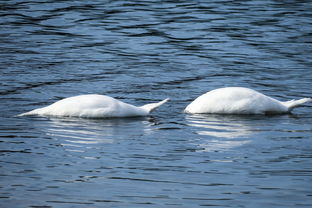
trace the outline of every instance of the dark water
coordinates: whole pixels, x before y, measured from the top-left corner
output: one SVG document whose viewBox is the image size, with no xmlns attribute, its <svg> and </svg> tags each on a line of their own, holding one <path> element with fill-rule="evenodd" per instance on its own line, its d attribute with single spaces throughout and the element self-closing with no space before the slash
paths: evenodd
<svg viewBox="0 0 312 208">
<path fill-rule="evenodd" d="M 312 105 L 308 104 L 295 110 L 293 115 L 271 116 L 224 116 L 210 115 L 194 116 L 181 113 L 187 104 L 206 91 L 225 86 L 240 86 L 249 87 L 281 100 L 287 100 L 312 96 L 311 86 L 312 80 L 312 5 L 310 1 L 261 1 L 136 1 L 21 1 L 0 1 L 0 109 L 0 207 L 155 207 L 268 207 L 312 207 Z M 106 94 L 135 105 L 141 105 L 170 97 L 171 101 L 146 118 L 101 120 L 26 117 L 18 118 L 13 116 L 49 104 L 62 98 L 85 93 Z"/>
</svg>

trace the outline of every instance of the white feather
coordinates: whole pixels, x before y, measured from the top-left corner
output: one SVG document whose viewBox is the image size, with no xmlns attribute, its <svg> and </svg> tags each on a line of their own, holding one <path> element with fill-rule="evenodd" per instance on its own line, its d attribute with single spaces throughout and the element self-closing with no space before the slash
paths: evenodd
<svg viewBox="0 0 312 208">
<path fill-rule="evenodd" d="M 311 101 L 311 99 L 307 98 L 285 102 L 282 102 L 251 89 L 247 88 L 239 87 L 227 87 L 213 90 L 206 93 L 200 96 L 187 106 L 185 110 L 186 113 L 208 113 L 231 114 L 254 114 L 283 113 L 287 113 L 291 111 L 294 107 L 297 107 L 303 103 Z"/>
<path fill-rule="evenodd" d="M 46 107 L 36 109 L 19 115 L 20 116 L 34 115 L 49 116 L 61 116 L 74 117 L 97 118 L 101 118 L 124 117 L 145 116 L 149 114 L 153 110 L 168 101 L 167 99 L 158 103 L 148 104 L 152 106 L 150 108 L 142 106 L 143 107 L 137 107 L 120 101 L 109 96 L 93 94 L 83 95 L 66 98 L 56 102 Z"/>
</svg>

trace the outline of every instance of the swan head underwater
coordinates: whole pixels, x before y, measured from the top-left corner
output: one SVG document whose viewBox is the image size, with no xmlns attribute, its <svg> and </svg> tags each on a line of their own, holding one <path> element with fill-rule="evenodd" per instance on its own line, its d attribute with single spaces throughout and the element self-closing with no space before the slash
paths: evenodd
<svg viewBox="0 0 312 208">
<path fill-rule="evenodd" d="M 169 98 L 159 102 L 147 104 L 140 107 L 125 103 L 114 98 L 108 96 L 95 94 L 89 94 L 83 95 L 75 96 L 63 99 L 45 107 L 36 109 L 19 115 L 17 116 L 28 116 L 32 115 L 45 116 L 68 117 L 95 118 L 115 118 L 128 117 L 147 116 L 153 111 L 160 106 L 169 101 Z"/>
<path fill-rule="evenodd" d="M 295 108 L 307 102 L 311 102 L 312 100 L 311 98 L 304 98 L 297 100 L 292 100 L 284 102 L 275 99 L 265 95 L 261 93 L 251 89 L 242 87 L 224 87 L 226 88 L 221 88 L 210 91 L 198 97 L 185 108 L 184 112 L 194 114 L 236 114 L 282 114 L 289 113 Z"/>
</svg>

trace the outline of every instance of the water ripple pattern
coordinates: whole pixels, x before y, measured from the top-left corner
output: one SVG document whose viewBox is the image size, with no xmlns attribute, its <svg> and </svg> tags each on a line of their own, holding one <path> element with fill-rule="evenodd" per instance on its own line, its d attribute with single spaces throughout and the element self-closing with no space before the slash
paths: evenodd
<svg viewBox="0 0 312 208">
<path fill-rule="evenodd" d="M 295 110 L 292 115 L 262 116 L 187 115 L 182 110 L 194 99 L 205 92 L 219 87 L 234 86 L 248 87 L 283 101 L 305 97 L 312 97 L 311 85 L 312 81 L 312 5 L 310 1 L 286 1 L 268 0 L 232 1 L 226 0 L 200 1 L 129 1 L 117 0 L 71 1 L 11 0 L 0 2 L 0 128 L 0 207 L 43 207 L 47 208 L 62 207 L 136 207 L 192 208 L 199 207 L 312 207 L 312 107 L 310 102 Z M 94 119 L 29 117 L 14 117 L 21 113 L 50 104 L 63 98 L 88 93 L 105 94 L 136 106 L 152 103 L 170 97 L 171 101 L 145 118 L 113 119 Z"/>
</svg>

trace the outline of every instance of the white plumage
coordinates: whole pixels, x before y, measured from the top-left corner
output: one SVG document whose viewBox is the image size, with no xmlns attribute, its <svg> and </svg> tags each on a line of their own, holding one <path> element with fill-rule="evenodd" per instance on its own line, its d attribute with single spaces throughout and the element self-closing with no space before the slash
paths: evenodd
<svg viewBox="0 0 312 208">
<path fill-rule="evenodd" d="M 293 100 L 285 102 L 282 102 L 251 89 L 247 88 L 239 87 L 229 87 L 225 88 L 221 88 L 210 91 L 202 95 L 197 98 L 185 108 L 185 113 L 206 113 L 229 114 L 272 114 L 289 113 L 293 108 L 297 107 L 302 104 L 311 101 L 311 98 L 305 98 L 297 100 Z"/>
<path fill-rule="evenodd" d="M 160 102 L 156 103 L 149 104 L 139 107 L 134 106 L 117 100 L 111 97 L 103 95 L 91 94 L 87 95 L 83 95 L 66 98 L 56 102 L 46 107 L 36 109 L 19 115 L 20 116 L 34 115 L 47 116 L 62 116 L 73 117 L 96 118 L 105 118 L 122 117 L 126 117 L 145 116 L 158 107 L 166 102 L 170 99 L 166 99 Z"/>
</svg>

